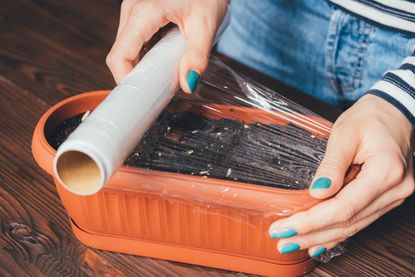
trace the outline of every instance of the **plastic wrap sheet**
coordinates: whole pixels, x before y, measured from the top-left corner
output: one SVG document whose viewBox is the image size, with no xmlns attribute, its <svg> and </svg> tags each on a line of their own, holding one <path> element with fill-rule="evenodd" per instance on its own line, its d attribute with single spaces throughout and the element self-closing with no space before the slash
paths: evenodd
<svg viewBox="0 0 415 277">
<path fill-rule="evenodd" d="M 262 187 L 295 190 L 307 189 L 324 154 L 331 123 L 275 92 L 233 71 L 216 58 L 212 56 L 208 69 L 203 77 L 195 94 L 189 95 L 179 92 L 144 135 L 124 162 L 124 166 L 144 169 L 150 172 L 168 172 L 181 173 L 168 177 L 164 176 L 162 181 L 157 181 L 158 176 L 142 176 L 141 184 L 134 184 L 134 190 L 153 193 L 171 201 L 182 201 L 194 203 L 195 210 L 202 208 L 215 214 L 218 206 L 225 205 L 247 210 L 247 214 L 261 215 L 265 218 L 291 214 L 297 208 L 301 208 L 301 201 L 289 193 L 275 197 L 260 189 Z M 49 137 L 50 144 L 57 149 L 85 115 L 81 114 L 61 123 Z M 326 261 L 342 252 L 345 247 L 325 252 L 321 261 Z M 228 185 L 229 181 L 254 185 L 252 191 Z M 199 180 L 189 179 L 185 176 L 198 176 Z M 116 189 L 130 190 L 124 182 L 125 187 Z M 229 215 L 230 220 L 240 220 Z M 171 184 L 165 184 L 166 180 L 171 180 Z M 223 184 L 219 180 L 227 180 Z"/>
<path fill-rule="evenodd" d="M 125 161 L 124 165 L 235 181 L 289 189 L 303 189 L 307 188 L 323 156 L 326 145 L 326 138 L 330 130 L 330 124 L 309 111 L 287 99 L 235 73 L 216 58 L 212 58 L 208 69 L 196 94 L 189 96 L 180 93 L 176 96 Z"/>
<path fill-rule="evenodd" d="M 246 77 L 236 73 L 218 59 L 212 56 L 207 70 L 195 94 L 189 95 L 179 92 L 137 143 L 133 150 L 124 161 L 125 166 L 211 178 L 293 190 L 307 189 L 319 164 L 323 157 L 331 124 L 305 108 L 262 86 Z M 50 144 L 57 149 L 80 123 L 89 119 L 83 113 L 61 123 L 49 137 Z M 88 117 L 94 117 L 95 110 Z M 80 126 L 86 127 L 85 122 Z M 230 189 L 225 186 L 222 190 Z"/>
</svg>

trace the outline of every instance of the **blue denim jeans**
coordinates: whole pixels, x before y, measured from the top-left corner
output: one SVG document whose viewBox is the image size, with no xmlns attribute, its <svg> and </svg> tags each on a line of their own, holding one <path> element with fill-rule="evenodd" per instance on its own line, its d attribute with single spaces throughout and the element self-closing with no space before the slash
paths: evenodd
<svg viewBox="0 0 415 277">
<path fill-rule="evenodd" d="M 402 33 L 367 21 L 353 15 L 323 0 L 262 0 L 258 1 L 246 0 L 231 0 L 231 23 L 217 46 L 218 51 L 232 58 L 326 102 L 343 108 L 348 106 L 365 94 L 376 81 L 380 80 L 385 71 L 396 69 L 400 66 L 404 58 L 412 54 L 415 44 L 415 36 Z"/>
</svg>

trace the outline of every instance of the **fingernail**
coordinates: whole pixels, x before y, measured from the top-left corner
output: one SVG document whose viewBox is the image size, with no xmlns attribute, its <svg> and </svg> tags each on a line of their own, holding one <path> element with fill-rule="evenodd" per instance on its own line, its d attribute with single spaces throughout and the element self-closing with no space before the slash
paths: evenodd
<svg viewBox="0 0 415 277">
<path fill-rule="evenodd" d="M 329 178 L 325 177 L 320 177 L 322 178 L 319 178 L 312 184 L 311 189 L 325 189 L 329 188 L 331 184 L 331 180 Z"/>
<path fill-rule="evenodd" d="M 296 243 L 287 243 L 289 244 L 284 244 L 279 251 L 282 254 L 286 254 L 291 253 L 300 249 L 300 245 Z"/>
<path fill-rule="evenodd" d="M 313 252 L 315 253 L 312 253 L 311 257 L 315 257 L 320 255 L 328 249 L 325 247 L 321 247 L 319 248 L 315 251 Z"/>
<path fill-rule="evenodd" d="M 298 234 L 296 230 L 292 228 L 289 228 L 278 231 L 275 231 L 271 232 L 270 237 L 273 238 L 288 238 L 294 236 Z"/>
<path fill-rule="evenodd" d="M 188 85 L 188 86 L 192 93 L 195 91 L 199 82 L 200 77 L 198 73 L 196 71 L 192 70 L 190 70 L 187 75 L 186 81 Z"/>
</svg>

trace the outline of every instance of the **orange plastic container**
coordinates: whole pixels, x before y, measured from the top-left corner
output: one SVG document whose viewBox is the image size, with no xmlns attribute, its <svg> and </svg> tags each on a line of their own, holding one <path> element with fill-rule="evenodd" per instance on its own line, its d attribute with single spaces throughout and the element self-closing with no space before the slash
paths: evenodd
<svg viewBox="0 0 415 277">
<path fill-rule="evenodd" d="M 54 177 L 60 197 L 68 213 L 74 234 L 80 241 L 89 246 L 100 249 L 201 265 L 248 273 L 272 276 L 298 276 L 315 268 L 316 262 L 308 256 L 306 251 L 299 251 L 285 255 L 279 254 L 276 248 L 277 239 L 270 239 L 268 232 L 269 225 L 277 219 L 309 208 L 319 202 L 310 197 L 307 190 L 289 190 L 188 175 L 127 167 L 121 167 L 102 191 L 92 196 L 78 196 L 64 189 Z M 82 94 L 69 98 L 53 106 L 42 116 L 35 129 L 32 144 L 33 155 L 38 164 L 47 172 L 53 176 L 52 162 L 56 152 L 47 142 L 46 135 L 54 129 L 58 123 L 68 118 L 95 108 L 105 97 L 109 91 L 96 91 Z M 273 119 L 266 115 L 248 108 L 242 108 L 238 116 L 248 120 L 253 118 L 265 124 Z M 235 112 L 235 107 L 223 115 L 229 117 Z M 330 122 L 323 122 L 329 126 Z"/>
</svg>

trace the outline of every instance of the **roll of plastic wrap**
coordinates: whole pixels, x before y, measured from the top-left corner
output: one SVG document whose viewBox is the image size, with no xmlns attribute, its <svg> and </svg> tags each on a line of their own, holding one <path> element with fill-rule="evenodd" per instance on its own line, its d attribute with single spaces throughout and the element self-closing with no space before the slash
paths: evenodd
<svg viewBox="0 0 415 277">
<path fill-rule="evenodd" d="M 179 62 L 186 49 L 186 42 L 178 29 L 174 28 L 167 33 L 142 59 L 127 76 L 72 134 L 68 138 L 59 148 L 54 160 L 54 167 L 55 175 L 63 186 L 70 191 L 77 194 L 86 195 L 94 194 L 102 188 L 125 159 L 137 143 L 167 105 L 179 87 L 178 77 L 179 67 Z M 229 23 L 229 14 L 227 13 L 219 30 L 215 42 Z"/>
</svg>

